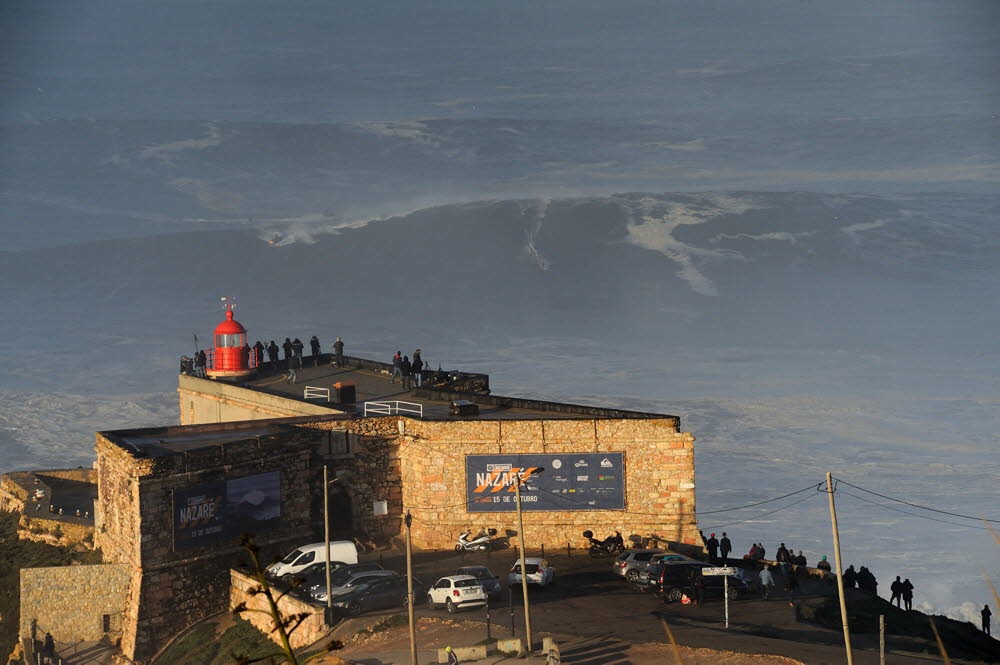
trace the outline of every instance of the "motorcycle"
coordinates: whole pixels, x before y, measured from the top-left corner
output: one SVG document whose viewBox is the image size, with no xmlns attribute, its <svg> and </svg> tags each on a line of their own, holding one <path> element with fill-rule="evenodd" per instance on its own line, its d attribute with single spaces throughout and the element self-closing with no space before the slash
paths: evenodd
<svg viewBox="0 0 1000 665">
<path fill-rule="evenodd" d="M 615 556 L 625 551 L 624 541 L 620 532 L 615 531 L 615 535 L 610 536 L 602 541 L 594 538 L 592 531 L 588 530 L 582 533 L 590 542 L 588 553 L 592 558 Z"/>
<path fill-rule="evenodd" d="M 460 535 L 455 546 L 455 551 L 486 551 L 492 549 L 492 539 L 497 533 L 496 529 L 491 528 L 485 533 L 481 532 L 476 538 L 471 538 L 471 530 L 467 530 Z"/>
</svg>

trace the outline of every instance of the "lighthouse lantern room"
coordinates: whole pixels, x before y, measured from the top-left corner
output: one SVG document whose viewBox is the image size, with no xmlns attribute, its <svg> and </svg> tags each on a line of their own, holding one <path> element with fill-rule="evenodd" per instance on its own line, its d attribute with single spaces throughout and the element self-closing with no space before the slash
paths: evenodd
<svg viewBox="0 0 1000 665">
<path fill-rule="evenodd" d="M 246 344 L 246 329 L 233 318 L 233 307 L 232 303 L 226 303 L 226 319 L 216 327 L 214 335 L 214 355 L 210 366 L 206 370 L 209 377 L 216 379 L 236 379 L 249 376 L 252 372 L 249 366 L 249 356 Z"/>
</svg>

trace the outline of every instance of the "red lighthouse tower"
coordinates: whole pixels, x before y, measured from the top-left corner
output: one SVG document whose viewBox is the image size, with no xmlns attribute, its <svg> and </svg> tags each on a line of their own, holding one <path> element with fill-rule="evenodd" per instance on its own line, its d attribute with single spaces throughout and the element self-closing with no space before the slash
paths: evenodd
<svg viewBox="0 0 1000 665">
<path fill-rule="evenodd" d="M 249 359 L 246 347 L 246 329 L 233 318 L 233 304 L 226 302 L 226 319 L 216 327 L 214 335 L 214 356 L 210 365 L 207 369 L 207 375 L 214 379 L 237 379 L 249 376 L 252 372 L 249 366 Z"/>
</svg>

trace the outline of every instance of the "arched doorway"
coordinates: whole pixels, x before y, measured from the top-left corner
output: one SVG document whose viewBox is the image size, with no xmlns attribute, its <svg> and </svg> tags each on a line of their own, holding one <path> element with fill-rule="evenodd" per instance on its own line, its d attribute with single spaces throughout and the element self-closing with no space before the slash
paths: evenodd
<svg viewBox="0 0 1000 665">
<path fill-rule="evenodd" d="M 339 538 L 339 537 L 353 532 L 353 508 L 351 499 L 349 495 L 343 492 L 339 492 L 330 496 L 331 525 L 332 532 Z"/>
</svg>

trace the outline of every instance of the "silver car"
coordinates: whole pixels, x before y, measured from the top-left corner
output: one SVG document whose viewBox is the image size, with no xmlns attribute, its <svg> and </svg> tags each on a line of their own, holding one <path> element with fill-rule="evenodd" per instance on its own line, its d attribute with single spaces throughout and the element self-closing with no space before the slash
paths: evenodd
<svg viewBox="0 0 1000 665">
<path fill-rule="evenodd" d="M 633 549 L 622 552 L 612 564 L 612 572 L 623 577 L 630 582 L 636 582 L 641 571 L 645 570 L 650 564 L 654 555 L 663 553 L 663 550 L 657 549 Z"/>
</svg>

